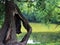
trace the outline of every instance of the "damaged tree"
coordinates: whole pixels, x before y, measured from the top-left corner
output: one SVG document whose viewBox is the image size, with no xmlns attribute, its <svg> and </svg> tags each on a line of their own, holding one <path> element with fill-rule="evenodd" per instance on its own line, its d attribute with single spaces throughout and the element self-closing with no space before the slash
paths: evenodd
<svg viewBox="0 0 60 45">
<path fill-rule="evenodd" d="M 32 31 L 31 27 L 28 22 L 26 18 L 22 15 L 19 9 L 15 3 L 14 4 L 14 0 L 5 0 L 5 13 L 6 11 L 5 17 L 5 21 L 0 32 L 0 44 L 3 45 L 26 45 Z M 16 32 L 17 34 L 21 33 L 21 20 L 23 23 L 23 25 L 27 31 L 27 33 L 20 42 L 17 42 L 16 39 Z"/>
</svg>

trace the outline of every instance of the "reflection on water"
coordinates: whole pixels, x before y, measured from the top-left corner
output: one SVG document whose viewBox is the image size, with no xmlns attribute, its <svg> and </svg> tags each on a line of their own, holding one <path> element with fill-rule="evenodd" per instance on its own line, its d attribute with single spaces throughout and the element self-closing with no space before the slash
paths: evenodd
<svg viewBox="0 0 60 45">
<path fill-rule="evenodd" d="M 34 41 L 29 39 L 27 43 L 30 44 L 40 44 L 40 42 L 34 42 Z"/>
</svg>

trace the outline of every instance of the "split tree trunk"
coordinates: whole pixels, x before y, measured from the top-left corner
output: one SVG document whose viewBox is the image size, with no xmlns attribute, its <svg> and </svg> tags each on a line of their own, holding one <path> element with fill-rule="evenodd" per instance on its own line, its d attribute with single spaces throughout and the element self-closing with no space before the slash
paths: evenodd
<svg viewBox="0 0 60 45">
<path fill-rule="evenodd" d="M 6 15 L 4 25 L 3 26 L 0 32 L 1 32 L 0 35 L 0 42 L 4 43 L 6 45 L 26 45 L 32 31 L 31 27 L 28 22 L 26 18 L 23 16 L 19 10 L 19 9 L 15 3 L 14 4 L 13 0 L 7 1 L 9 0 L 6 0 L 5 5 L 5 10 L 6 8 L 5 12 L 6 11 L 5 17 Z M 19 16 L 19 20 L 20 18 L 23 23 L 23 25 L 27 31 L 26 35 L 23 37 L 22 41 L 18 43 L 16 40 L 16 28 L 14 16 L 17 14 Z M 9 39 L 9 40 L 8 41 L 8 39 Z M 6 40 L 7 40 L 7 41 L 6 42 Z"/>
</svg>

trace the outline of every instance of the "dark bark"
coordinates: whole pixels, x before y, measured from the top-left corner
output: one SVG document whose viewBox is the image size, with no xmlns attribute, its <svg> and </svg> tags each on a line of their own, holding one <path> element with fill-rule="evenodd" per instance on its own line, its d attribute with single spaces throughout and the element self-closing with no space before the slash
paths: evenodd
<svg viewBox="0 0 60 45">
<path fill-rule="evenodd" d="M 14 20 L 15 18 L 16 29 L 16 33 L 19 34 L 21 33 L 21 21 L 20 17 L 16 14 L 15 13 Z"/>
<path fill-rule="evenodd" d="M 4 40 L 6 42 L 8 39 L 10 37 L 11 39 L 10 40 L 16 40 L 16 27 L 15 27 L 15 20 L 14 20 L 14 15 L 15 15 L 15 6 L 12 4 L 13 2 L 11 2 L 6 0 L 5 8 L 6 10 L 5 11 L 6 11 L 6 16 L 8 16 L 9 15 L 9 17 L 7 19 L 10 19 L 10 25 L 9 26 L 10 27 L 8 31 L 5 31 L 10 33 L 8 33 L 5 35 L 5 39 Z M 11 32 L 9 32 L 9 30 L 11 30 Z M 9 36 L 10 35 L 10 36 Z M 9 36 L 9 37 L 8 36 Z M 6 38 L 7 37 L 7 38 Z M 6 39 L 6 40 L 5 40 Z"/>
</svg>

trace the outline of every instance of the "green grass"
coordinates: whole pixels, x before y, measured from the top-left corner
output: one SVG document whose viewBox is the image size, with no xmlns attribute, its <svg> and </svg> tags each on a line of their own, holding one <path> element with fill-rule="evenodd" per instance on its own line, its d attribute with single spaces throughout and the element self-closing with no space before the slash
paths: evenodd
<svg viewBox="0 0 60 45">
<path fill-rule="evenodd" d="M 60 45 L 60 42 L 55 42 L 57 43 L 49 43 L 37 44 L 26 44 L 29 45 Z"/>
<path fill-rule="evenodd" d="M 38 41 L 41 42 L 41 44 L 27 44 L 27 45 L 60 45 L 60 25 L 57 26 L 57 24 L 48 24 L 49 25 L 41 24 L 41 23 L 30 23 L 31 26 L 32 28 L 32 33 L 30 37 L 30 39 L 33 39 L 34 41 Z M 22 34 L 17 35 L 18 40 L 21 40 L 24 35 L 26 34 L 26 31 L 25 28 L 22 26 L 22 31 L 24 32 Z M 57 27 L 56 26 L 57 26 Z M 24 33 L 25 32 L 25 33 Z"/>
<path fill-rule="evenodd" d="M 59 41 L 60 43 L 60 33 L 58 32 L 59 33 L 55 32 L 33 32 L 30 37 L 29 39 L 32 39 L 34 41 L 39 42 L 43 45 L 44 44 L 48 45 L 46 44 L 60 44 Z M 17 35 L 17 38 L 19 42 L 26 33 L 21 33 L 23 34 Z"/>
<path fill-rule="evenodd" d="M 49 25 L 41 24 L 41 23 L 30 23 L 31 27 L 32 27 L 32 32 L 59 32 L 60 31 L 60 25 L 57 26 L 57 24 L 48 24 Z M 23 32 L 26 32 L 26 30 L 24 29 L 24 27 L 22 26 L 22 30 Z M 57 27 L 56 27 L 57 26 Z"/>
</svg>

